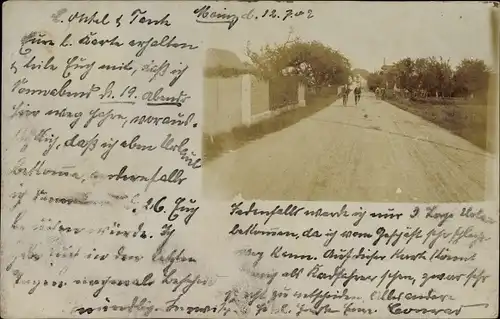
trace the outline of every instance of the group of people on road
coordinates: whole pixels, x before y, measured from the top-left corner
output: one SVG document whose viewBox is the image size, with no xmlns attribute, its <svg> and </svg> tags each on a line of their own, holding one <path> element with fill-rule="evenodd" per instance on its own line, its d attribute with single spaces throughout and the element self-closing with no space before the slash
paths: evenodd
<svg viewBox="0 0 500 319">
<path fill-rule="evenodd" d="M 343 106 L 347 106 L 348 98 L 351 91 L 351 88 L 348 86 L 350 85 L 345 84 L 342 88 L 340 94 L 338 95 L 342 96 L 343 100 Z M 355 105 L 358 105 L 359 102 L 361 97 L 361 87 L 358 86 L 354 88 Z"/>
<path fill-rule="evenodd" d="M 343 85 L 339 94 L 339 98 L 341 96 L 343 100 L 343 106 L 347 106 L 349 95 L 352 91 L 354 91 L 355 104 L 357 106 L 359 103 L 361 96 L 361 92 L 362 90 L 360 86 L 357 86 L 352 90 L 347 83 Z M 376 99 L 381 100 L 379 99 L 384 100 L 386 95 L 386 89 L 383 87 L 378 87 L 375 89 L 375 93 Z"/>
</svg>

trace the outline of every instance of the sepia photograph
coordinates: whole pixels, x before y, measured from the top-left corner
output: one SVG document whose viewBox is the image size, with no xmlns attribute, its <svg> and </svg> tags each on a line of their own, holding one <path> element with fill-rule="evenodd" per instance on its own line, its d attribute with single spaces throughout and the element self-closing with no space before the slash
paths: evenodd
<svg viewBox="0 0 500 319">
<path fill-rule="evenodd" d="M 266 37 L 257 32 L 247 43 L 226 41 L 207 50 L 204 74 L 203 180 L 205 197 L 221 199 L 323 201 L 422 202 L 457 202 L 486 200 L 494 153 L 490 118 L 497 114 L 494 60 L 489 11 L 479 12 L 463 5 L 420 3 L 360 3 L 356 5 L 351 3 L 329 17 L 336 23 L 318 21 L 304 29 L 292 27 L 287 31 Z M 329 33 L 322 29 L 326 25 L 336 26 Z"/>
</svg>

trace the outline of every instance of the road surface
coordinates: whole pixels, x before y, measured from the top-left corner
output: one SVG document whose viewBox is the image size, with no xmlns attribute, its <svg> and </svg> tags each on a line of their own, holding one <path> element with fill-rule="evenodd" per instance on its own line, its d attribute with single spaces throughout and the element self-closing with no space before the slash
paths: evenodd
<svg viewBox="0 0 500 319">
<path fill-rule="evenodd" d="M 483 201 L 485 196 L 485 178 L 490 172 L 492 156 L 465 140 L 431 123 L 386 102 L 378 100 L 372 95 L 365 94 L 357 107 L 353 106 L 353 96 L 350 96 L 348 107 L 343 107 L 340 100 L 319 112 L 287 128 L 250 143 L 235 151 L 230 151 L 203 166 L 203 178 L 204 192 L 207 197 L 215 199 L 231 199 L 239 195 L 245 199 L 319 201 L 427 202 Z"/>
</svg>

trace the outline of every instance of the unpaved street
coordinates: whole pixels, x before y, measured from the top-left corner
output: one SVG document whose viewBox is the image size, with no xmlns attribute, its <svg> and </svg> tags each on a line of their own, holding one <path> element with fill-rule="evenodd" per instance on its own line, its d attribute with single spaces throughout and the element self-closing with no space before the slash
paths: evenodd
<svg viewBox="0 0 500 319">
<path fill-rule="evenodd" d="M 239 194 L 245 199 L 280 200 L 298 200 L 402 202 L 435 202 L 480 201 L 484 199 L 486 170 L 486 161 L 493 161 L 483 150 L 437 126 L 387 103 L 375 99 L 373 95 L 364 94 L 359 106 L 353 107 L 353 96 L 350 96 L 349 107 L 343 107 L 339 99 L 330 106 L 290 127 L 250 143 L 235 151 L 227 153 L 204 166 L 204 191 L 207 197 L 229 199 Z"/>
</svg>

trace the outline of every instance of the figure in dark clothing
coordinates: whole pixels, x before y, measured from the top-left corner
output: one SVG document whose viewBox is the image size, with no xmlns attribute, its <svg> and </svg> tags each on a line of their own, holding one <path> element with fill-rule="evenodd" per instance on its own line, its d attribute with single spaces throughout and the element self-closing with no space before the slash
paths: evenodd
<svg viewBox="0 0 500 319">
<path fill-rule="evenodd" d="M 360 100 L 361 94 L 361 87 L 357 87 L 354 89 L 355 101 L 355 105 L 359 105 L 358 104 Z"/>
<path fill-rule="evenodd" d="M 347 106 L 348 98 L 350 91 L 350 89 L 348 85 L 346 83 L 342 88 L 340 96 L 341 95 L 343 99 L 343 106 Z"/>
<path fill-rule="evenodd" d="M 381 91 L 381 99 L 384 100 L 385 100 L 386 93 L 386 89 L 384 88 L 382 88 Z"/>
</svg>

